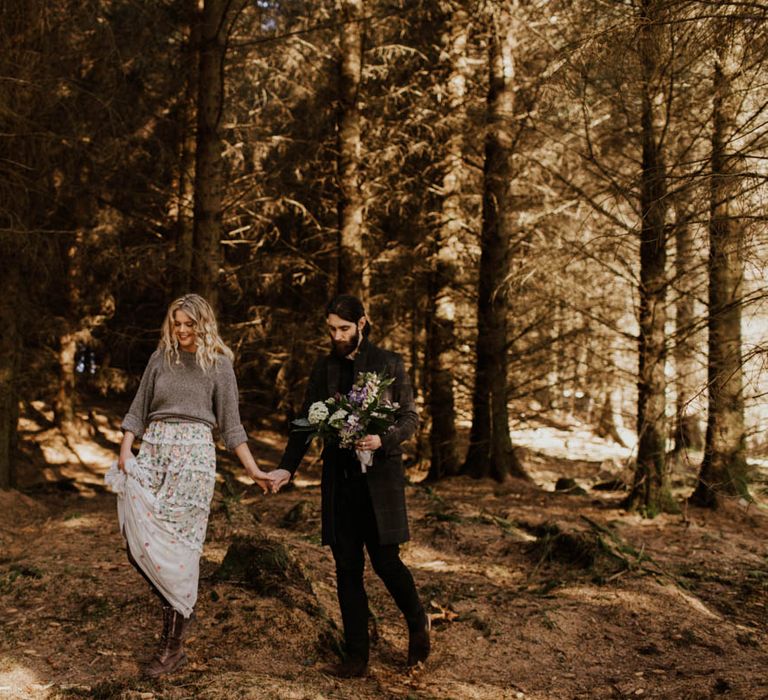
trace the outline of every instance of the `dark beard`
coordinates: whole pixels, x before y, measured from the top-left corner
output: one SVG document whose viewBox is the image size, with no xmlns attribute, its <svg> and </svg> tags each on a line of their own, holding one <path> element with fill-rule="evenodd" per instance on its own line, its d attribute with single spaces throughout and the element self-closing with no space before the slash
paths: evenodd
<svg viewBox="0 0 768 700">
<path fill-rule="evenodd" d="M 332 341 L 333 354 L 340 358 L 344 358 L 356 350 L 360 341 L 360 334 L 359 329 L 356 328 L 354 336 L 347 342 L 342 342 Z"/>
</svg>

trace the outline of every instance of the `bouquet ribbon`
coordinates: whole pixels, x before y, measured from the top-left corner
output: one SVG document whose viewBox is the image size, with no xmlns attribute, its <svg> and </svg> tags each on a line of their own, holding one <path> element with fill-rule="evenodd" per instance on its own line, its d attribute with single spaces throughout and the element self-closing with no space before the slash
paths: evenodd
<svg viewBox="0 0 768 700">
<path fill-rule="evenodd" d="M 356 449 L 356 455 L 361 465 L 362 473 L 367 473 L 367 468 L 373 464 L 373 450 L 364 450 Z"/>
</svg>

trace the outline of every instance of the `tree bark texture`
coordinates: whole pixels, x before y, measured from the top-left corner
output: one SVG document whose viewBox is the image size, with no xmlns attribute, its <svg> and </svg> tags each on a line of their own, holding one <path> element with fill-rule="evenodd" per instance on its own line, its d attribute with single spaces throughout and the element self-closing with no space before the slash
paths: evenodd
<svg viewBox="0 0 768 700">
<path fill-rule="evenodd" d="M 222 207 L 224 187 L 222 145 L 220 130 L 225 91 L 224 68 L 232 0 L 204 0 L 200 34 L 201 40 L 198 79 L 196 151 L 195 166 L 194 243 L 193 278 L 195 290 L 206 298 L 215 310 L 218 305 L 218 281 L 222 258 L 221 245 L 222 231 Z"/>
<path fill-rule="evenodd" d="M 676 304 L 676 339 L 674 347 L 676 398 L 674 445 L 674 452 L 703 448 L 703 437 L 699 424 L 699 418 L 692 407 L 698 393 L 696 383 L 697 364 L 695 359 L 696 345 L 694 341 L 695 315 L 694 289 L 692 283 L 694 265 L 694 245 L 691 227 L 683 213 L 678 212 L 675 228 L 675 265 L 678 284 L 678 298 Z"/>
<path fill-rule="evenodd" d="M 466 181 L 462 133 L 466 117 L 464 102 L 466 98 L 468 18 L 466 12 L 455 4 L 445 38 L 445 55 L 449 63 L 446 87 L 448 99 L 448 116 L 444 125 L 446 138 L 444 150 L 441 209 L 441 217 L 436 233 L 435 247 L 433 251 L 427 324 L 427 355 L 429 408 L 432 421 L 430 435 L 430 467 L 427 479 L 435 480 L 458 473 L 460 468 L 456 431 L 453 369 L 456 364 L 457 345 L 455 327 L 457 304 L 455 289 L 460 268 L 461 236 L 468 226 L 462 204 L 462 183 Z"/>
<path fill-rule="evenodd" d="M 57 391 L 53 403 L 55 422 L 62 431 L 69 434 L 78 432 L 76 413 L 75 407 L 77 403 L 75 365 L 78 344 L 89 339 L 90 334 L 85 322 L 82 293 L 86 286 L 85 279 L 85 270 L 87 263 L 88 233 L 86 229 L 91 224 L 85 197 L 76 204 L 75 216 L 80 222 L 80 227 L 73 236 L 65 251 L 66 261 L 66 289 L 67 309 L 62 320 L 57 354 L 59 370 Z"/>
<path fill-rule="evenodd" d="M 56 423 L 63 431 L 69 433 L 76 432 L 76 414 L 75 410 L 76 396 L 75 361 L 78 339 L 76 331 L 70 327 L 69 321 L 65 321 L 67 331 L 60 335 L 58 353 L 59 372 L 57 392 L 54 401 L 54 412 Z"/>
<path fill-rule="evenodd" d="M 410 310 L 409 357 L 409 373 L 414 391 L 423 395 L 427 395 L 428 355 L 421 350 L 426 346 L 426 328 L 425 311 L 418 302 L 412 305 Z M 420 464 L 425 461 L 428 450 L 427 446 L 429 440 L 428 427 L 422 419 L 418 425 L 415 437 L 414 454 L 414 462 Z M 409 284 L 412 299 L 418 299 L 418 287 L 415 277 L 411 277 Z"/>
<path fill-rule="evenodd" d="M 738 157 L 731 142 L 736 126 L 737 98 L 734 94 L 728 51 L 724 41 L 719 43 L 714 72 L 713 126 L 712 135 L 709 236 L 710 240 L 709 262 L 708 357 L 708 414 L 704 456 L 693 501 L 701 505 L 716 507 L 723 494 L 748 496 L 748 466 L 746 461 L 741 330 L 741 313 L 743 274 L 743 228 L 734 211 L 740 185 Z"/>
<path fill-rule="evenodd" d="M 637 430 L 638 438 L 637 463 L 627 505 L 651 517 L 662 511 L 675 509 L 669 490 L 666 462 L 665 380 L 666 340 L 665 334 L 666 260 L 666 173 L 663 150 L 660 141 L 660 112 L 657 99 L 660 89 L 657 84 L 659 70 L 657 0 L 643 0 L 638 52 L 640 60 L 642 85 L 641 110 L 642 164 L 640 188 L 641 227 L 640 240 L 639 341 Z"/>
<path fill-rule="evenodd" d="M 483 208 L 478 298 L 478 330 L 476 346 L 476 375 L 473 393 L 473 414 L 469 448 L 463 470 L 476 477 L 491 477 L 501 482 L 510 476 L 527 477 L 513 449 L 510 437 L 507 401 L 507 283 L 510 243 L 515 226 L 513 196 L 511 191 L 514 175 L 512 164 L 514 127 L 514 97 L 513 26 L 509 13 L 500 11 L 492 17 L 489 41 L 489 92 L 487 101 L 488 127 L 485 146 Z"/>
<path fill-rule="evenodd" d="M 9 489 L 15 485 L 14 463 L 18 416 L 18 398 L 16 390 L 21 345 L 17 298 L 21 287 L 21 276 L 17 265 L 11 262 L 0 276 L 0 326 L 3 330 L 0 334 L 0 489 Z M 12 256 L 4 257 L 6 261 L 12 261 Z"/>
<path fill-rule="evenodd" d="M 337 171 L 339 196 L 338 207 L 338 259 L 337 292 L 350 293 L 366 299 L 367 293 L 364 246 L 364 205 L 361 187 L 361 116 L 359 106 L 359 96 L 363 56 L 363 43 L 362 18 L 364 14 L 363 0 L 340 0 L 341 22 L 338 109 L 337 125 L 338 143 L 338 156 Z"/>
<path fill-rule="evenodd" d="M 66 274 L 62 291 L 66 301 L 66 307 L 60 322 L 58 354 L 58 387 L 53 403 L 56 425 L 66 434 L 78 434 L 90 427 L 75 414 L 78 402 L 76 375 L 76 360 L 78 349 L 92 346 L 94 330 L 111 318 L 115 310 L 114 298 L 108 290 L 108 283 L 99 275 L 99 258 L 102 232 L 96 228 L 97 200 L 90 192 L 81 196 L 74 202 L 73 215 L 78 227 L 65 246 Z M 80 178 L 85 182 L 89 174 L 84 169 Z"/>
<path fill-rule="evenodd" d="M 180 111 L 179 170 L 177 185 L 175 267 L 174 294 L 180 296 L 193 288 L 193 268 L 195 237 L 194 223 L 196 131 L 198 88 L 198 68 L 200 64 L 200 56 L 201 16 L 198 10 L 198 0 L 187 0 L 185 5 L 189 19 L 184 53 L 185 65 L 184 96 Z"/>
<path fill-rule="evenodd" d="M 606 388 L 595 429 L 595 433 L 598 437 L 602 437 L 611 439 L 618 444 L 627 448 L 627 446 L 619 431 L 619 426 L 623 427 L 620 406 L 620 391 L 614 388 Z"/>
</svg>

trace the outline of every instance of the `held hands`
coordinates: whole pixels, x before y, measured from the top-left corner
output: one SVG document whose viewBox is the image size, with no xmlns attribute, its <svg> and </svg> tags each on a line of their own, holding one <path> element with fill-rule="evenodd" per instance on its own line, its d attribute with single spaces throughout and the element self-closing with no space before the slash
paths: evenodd
<svg viewBox="0 0 768 700">
<path fill-rule="evenodd" d="M 249 475 L 260 487 L 265 494 L 270 493 L 278 493 L 282 487 L 289 483 L 292 476 L 290 471 L 279 468 L 266 473 L 256 467 L 255 471 L 249 470 Z M 355 444 L 356 449 L 363 450 L 367 450 L 372 452 L 378 449 L 382 446 L 381 437 L 377 435 L 366 435 Z"/>
<path fill-rule="evenodd" d="M 273 473 L 268 473 L 261 470 L 254 459 L 246 442 L 243 442 L 234 449 L 235 453 L 249 476 L 261 489 L 264 494 L 273 493 L 277 490 L 274 486 L 274 480 Z"/>
<path fill-rule="evenodd" d="M 275 486 L 274 472 L 267 473 L 256 467 L 255 470 L 248 469 L 248 476 L 259 486 L 264 494 L 272 493 L 276 493 L 278 489 Z"/>
<path fill-rule="evenodd" d="M 272 492 L 276 493 L 291 480 L 291 473 L 285 469 L 277 469 L 268 473 L 272 480 Z"/>
</svg>

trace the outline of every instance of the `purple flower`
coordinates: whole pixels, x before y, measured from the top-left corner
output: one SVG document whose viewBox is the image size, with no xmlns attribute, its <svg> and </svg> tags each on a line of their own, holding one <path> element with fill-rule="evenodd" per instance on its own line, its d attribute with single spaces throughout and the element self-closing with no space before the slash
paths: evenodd
<svg viewBox="0 0 768 700">
<path fill-rule="evenodd" d="M 353 404 L 359 406 L 363 405 L 368 395 L 368 388 L 364 386 L 362 387 L 354 387 L 349 391 L 348 396 L 349 401 Z"/>
<path fill-rule="evenodd" d="M 360 420 L 358 416 L 354 414 L 349 414 L 346 419 L 346 429 L 351 432 L 358 430 L 360 426 Z"/>
</svg>

